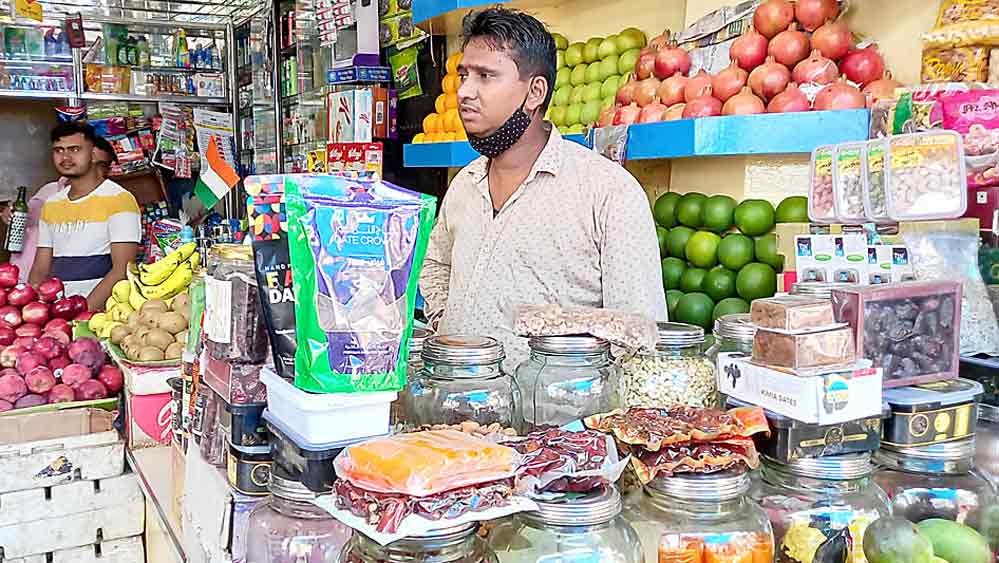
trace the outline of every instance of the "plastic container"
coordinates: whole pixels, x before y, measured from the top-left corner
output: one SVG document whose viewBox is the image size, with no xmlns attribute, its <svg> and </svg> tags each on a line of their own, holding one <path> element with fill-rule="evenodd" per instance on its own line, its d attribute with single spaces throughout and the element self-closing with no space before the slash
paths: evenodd
<svg viewBox="0 0 999 563">
<path fill-rule="evenodd" d="M 752 358 L 754 362 L 769 366 L 797 369 L 846 364 L 855 361 L 855 350 L 852 330 L 848 326 L 829 330 L 802 334 L 791 334 L 760 329 L 755 333 Z"/>
<path fill-rule="evenodd" d="M 266 359 L 269 343 L 256 279 L 252 248 L 247 245 L 219 244 L 212 247 L 205 282 L 205 294 L 206 308 L 204 319 L 205 347 L 211 358 L 237 363 L 259 364 Z"/>
<path fill-rule="evenodd" d="M 269 368 L 264 368 L 259 377 L 268 390 L 268 413 L 285 426 L 295 428 L 302 438 L 310 443 L 321 444 L 383 435 L 389 432 L 390 406 L 397 396 L 395 392 L 336 394 L 312 394 L 299 389 L 280 377 Z"/>
<path fill-rule="evenodd" d="M 819 146 L 812 152 L 810 163 L 810 176 L 808 200 L 808 215 L 810 220 L 815 223 L 829 224 L 836 222 L 836 214 L 833 189 L 834 159 L 834 146 Z"/>
<path fill-rule="evenodd" d="M 349 440 L 320 444 L 311 443 L 303 438 L 289 426 L 274 418 L 267 410 L 262 416 L 271 435 L 271 450 L 274 466 L 280 469 L 290 477 L 299 481 L 311 491 L 318 493 L 327 493 L 331 491 L 336 477 L 332 461 L 345 447 L 357 443 L 359 440 Z"/>
<path fill-rule="evenodd" d="M 848 323 L 855 333 L 855 345 L 858 356 L 871 360 L 875 367 L 883 368 L 884 386 L 888 388 L 956 378 L 959 372 L 960 359 L 961 283 L 952 281 L 923 281 L 834 289 L 832 299 L 836 321 Z"/>
<path fill-rule="evenodd" d="M 963 143 L 960 135 L 952 131 L 931 131 L 904 135 L 898 135 L 887 138 L 885 186 L 888 214 L 894 221 L 910 221 L 952 219 L 963 216 L 967 208 L 967 182 Z"/>
<path fill-rule="evenodd" d="M 261 418 L 267 403 L 259 403 L 236 405 L 232 405 L 222 402 L 222 408 L 219 412 L 219 423 L 223 433 L 230 444 L 244 447 L 266 445 L 268 441 L 267 430 Z"/>
<path fill-rule="evenodd" d="M 882 419 L 888 416 L 887 407 L 882 415 L 835 424 L 822 425 L 805 423 L 769 411 L 765 411 L 771 433 L 754 435 L 754 441 L 760 454 L 784 464 L 789 464 L 799 459 L 852 453 L 873 452 L 879 448 L 881 440 Z M 726 402 L 726 409 L 753 406 L 748 403 L 729 397 Z"/>
<path fill-rule="evenodd" d="M 754 300 L 751 305 L 751 320 L 758 328 L 783 330 L 788 331 L 808 331 L 833 325 L 835 321 L 830 301 L 826 299 L 810 298 L 795 296 L 778 296 L 769 298 Z"/>
<path fill-rule="evenodd" d="M 867 179 L 867 157 L 866 143 L 844 143 L 835 146 L 833 174 L 834 208 L 838 222 L 855 224 L 869 221 L 864 201 L 865 186 Z"/>
<path fill-rule="evenodd" d="M 885 187 L 885 156 L 886 142 L 884 138 L 867 141 L 867 180 L 864 184 L 864 203 L 866 216 L 877 223 L 886 223 L 891 222 L 887 206 Z"/>
<path fill-rule="evenodd" d="M 225 433 L 219 423 L 220 417 L 220 412 L 224 411 L 224 403 L 218 395 L 208 388 L 204 388 L 204 396 L 205 400 L 202 410 L 201 436 L 199 444 L 201 457 L 208 463 L 216 467 L 226 467 L 226 446 L 227 442 Z"/>
<path fill-rule="evenodd" d="M 854 284 L 835 282 L 805 281 L 793 284 L 789 293 L 795 296 L 831 299 L 833 289 L 848 287 L 853 287 Z"/>
<path fill-rule="evenodd" d="M 202 381 L 210 387 L 227 402 L 233 404 L 242 404 L 263 403 L 267 401 L 266 387 L 260 383 L 260 373 L 263 364 L 234 363 L 212 358 L 207 352 L 202 354 L 200 365 Z"/>
<path fill-rule="evenodd" d="M 229 444 L 227 467 L 227 477 L 230 485 L 239 492 L 251 496 L 266 496 L 269 492 L 268 488 L 271 472 L 271 455 L 269 446 L 257 446 L 243 448 Z"/>
<path fill-rule="evenodd" d="M 885 422 L 883 433 L 883 446 L 893 448 L 907 448 L 937 444 L 969 438 L 975 435 L 978 417 L 978 403 L 984 391 L 979 382 L 963 379 L 958 379 L 885 390 L 884 396 L 892 415 Z"/>
</svg>

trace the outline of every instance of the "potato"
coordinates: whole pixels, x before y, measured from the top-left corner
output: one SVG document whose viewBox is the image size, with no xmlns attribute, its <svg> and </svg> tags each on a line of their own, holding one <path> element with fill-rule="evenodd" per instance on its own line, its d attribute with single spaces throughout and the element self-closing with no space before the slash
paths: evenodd
<svg viewBox="0 0 999 563">
<path fill-rule="evenodd" d="M 110 339 L 112 343 L 120 345 L 126 336 L 130 336 L 132 331 L 130 327 L 124 325 L 113 327 L 110 333 Z"/>
<path fill-rule="evenodd" d="M 159 316 L 157 320 L 157 327 L 168 332 L 172 335 L 179 333 L 187 329 L 188 324 L 183 315 L 177 312 L 166 312 Z"/>
<path fill-rule="evenodd" d="M 171 309 L 176 312 L 189 315 L 190 313 L 191 303 L 189 295 L 186 293 L 181 293 L 174 297 L 171 304 Z"/>
<path fill-rule="evenodd" d="M 126 355 L 130 360 L 135 361 L 140 360 L 142 348 L 138 347 L 130 347 Z"/>
<path fill-rule="evenodd" d="M 154 347 L 163 352 L 174 340 L 173 335 L 162 329 L 154 328 L 155 329 L 150 329 L 142 340 L 144 347 Z"/>
<path fill-rule="evenodd" d="M 171 360 L 176 359 L 180 359 L 183 353 L 185 346 L 178 342 L 172 342 L 166 349 L 164 353 L 164 357 Z"/>
<path fill-rule="evenodd" d="M 164 312 L 170 310 L 169 306 L 163 301 L 158 299 L 150 299 L 143 304 L 140 309 L 141 313 L 159 312 Z"/>
<path fill-rule="evenodd" d="M 164 352 L 156 348 L 147 346 L 140 350 L 138 356 L 138 361 L 159 361 L 164 359 Z"/>
<path fill-rule="evenodd" d="M 130 327 L 134 327 L 132 328 L 138 327 L 140 323 L 141 313 L 137 311 L 133 311 L 128 317 L 126 323 Z"/>
<path fill-rule="evenodd" d="M 157 324 L 157 317 L 163 312 L 159 311 L 154 311 L 152 312 L 145 312 L 141 313 L 138 321 L 141 326 L 151 328 L 156 328 Z"/>
<path fill-rule="evenodd" d="M 182 344 L 186 344 L 188 337 L 188 331 L 186 330 L 175 335 L 175 341 Z"/>
<path fill-rule="evenodd" d="M 143 340 L 150 330 L 152 330 L 150 327 L 143 325 L 134 331 L 133 330 L 133 335 L 137 336 L 139 340 L 137 344 L 141 346 L 145 344 L 143 344 Z"/>
<path fill-rule="evenodd" d="M 120 344 L 121 349 L 127 352 L 127 349 L 130 348 L 141 346 L 141 340 L 139 336 L 134 332 L 123 338 Z"/>
</svg>

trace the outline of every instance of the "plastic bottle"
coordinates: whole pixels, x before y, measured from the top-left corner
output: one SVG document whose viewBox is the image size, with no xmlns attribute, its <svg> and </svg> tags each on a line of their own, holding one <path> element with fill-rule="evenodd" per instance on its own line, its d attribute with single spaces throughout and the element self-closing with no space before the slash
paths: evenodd
<svg viewBox="0 0 999 563">
<path fill-rule="evenodd" d="M 53 57 L 60 54 L 60 47 L 59 42 L 55 35 L 55 28 L 49 28 L 44 35 L 44 52 L 46 57 Z"/>
<path fill-rule="evenodd" d="M 188 45 L 186 33 L 184 29 L 179 29 L 175 37 L 174 49 L 175 53 L 176 66 L 183 68 L 187 68 L 191 67 L 191 57 Z"/>
</svg>

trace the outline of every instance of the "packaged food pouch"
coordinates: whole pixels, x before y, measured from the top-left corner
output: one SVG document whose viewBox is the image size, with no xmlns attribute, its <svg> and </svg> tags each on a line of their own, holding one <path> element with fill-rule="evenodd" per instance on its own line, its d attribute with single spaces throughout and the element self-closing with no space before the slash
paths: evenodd
<svg viewBox="0 0 999 563">
<path fill-rule="evenodd" d="M 980 0 L 943 0 L 940 5 L 935 27 L 921 38 L 925 47 L 955 47 L 969 45 L 999 45 L 999 3 Z"/>
<path fill-rule="evenodd" d="M 935 82 L 981 82 L 986 80 L 988 76 L 990 53 L 990 49 L 983 46 L 973 46 L 949 48 L 928 48 L 924 46 L 921 64 L 921 79 L 924 83 Z"/>
<path fill-rule="evenodd" d="M 959 132 L 963 138 L 964 156 L 968 186 L 974 188 L 999 185 L 999 90 L 976 90 L 967 92 L 957 93 L 943 99 L 943 128 Z"/>
<path fill-rule="evenodd" d="M 297 347 L 295 315 L 295 296 L 293 286 L 291 261 L 287 238 L 274 238 L 265 240 L 254 240 L 252 244 L 254 255 L 255 269 L 264 320 L 268 335 L 275 369 L 279 376 L 289 379 L 294 378 L 294 363 Z"/>
<path fill-rule="evenodd" d="M 318 393 L 400 391 L 405 383 L 408 344 L 412 329 L 417 284 L 433 221 L 436 199 L 382 181 L 351 179 L 335 176 L 287 175 L 285 186 L 295 307 L 297 346 L 295 365 L 295 385 L 301 389 Z"/>
</svg>

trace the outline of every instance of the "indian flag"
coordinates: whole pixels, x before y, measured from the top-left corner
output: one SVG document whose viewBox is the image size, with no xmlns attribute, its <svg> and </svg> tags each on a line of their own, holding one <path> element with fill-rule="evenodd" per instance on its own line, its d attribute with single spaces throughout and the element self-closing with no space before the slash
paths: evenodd
<svg viewBox="0 0 999 563">
<path fill-rule="evenodd" d="M 208 148 L 205 152 L 205 160 L 202 164 L 199 178 L 194 190 L 195 197 L 202 201 L 206 208 L 210 209 L 228 193 L 230 189 L 238 183 L 240 177 L 230 164 L 225 161 L 222 150 L 218 143 L 217 136 L 211 136 Z"/>
</svg>

